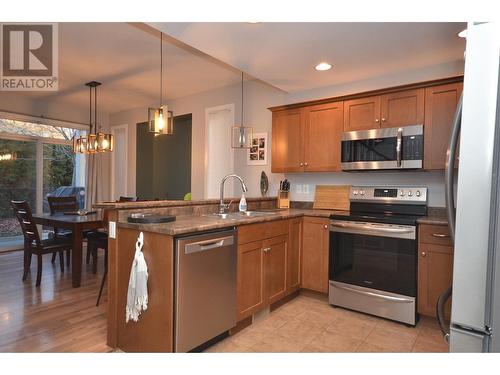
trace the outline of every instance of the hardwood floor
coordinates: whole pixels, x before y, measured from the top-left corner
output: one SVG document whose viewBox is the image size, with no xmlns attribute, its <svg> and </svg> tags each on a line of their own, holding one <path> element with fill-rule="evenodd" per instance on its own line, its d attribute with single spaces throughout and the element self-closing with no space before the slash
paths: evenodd
<svg viewBox="0 0 500 375">
<path fill-rule="evenodd" d="M 92 274 L 90 265 L 83 265 L 81 288 L 72 288 L 71 272 L 66 270 L 62 275 L 57 262 L 51 265 L 51 254 L 44 255 L 42 283 L 39 288 L 35 288 L 36 268 L 36 257 L 32 262 L 30 274 L 25 282 L 21 281 L 22 275 L 23 253 L 19 252 L 0 254 L 0 352 L 109 352 L 113 350 L 106 345 L 106 287 L 99 307 L 95 307 L 103 270 L 104 259 L 101 251 L 97 275 Z"/>
</svg>

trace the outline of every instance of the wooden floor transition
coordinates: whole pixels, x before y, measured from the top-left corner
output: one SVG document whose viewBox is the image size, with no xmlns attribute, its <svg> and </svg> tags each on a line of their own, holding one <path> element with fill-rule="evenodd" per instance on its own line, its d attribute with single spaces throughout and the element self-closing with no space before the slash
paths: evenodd
<svg viewBox="0 0 500 375">
<path fill-rule="evenodd" d="M 43 261 L 43 270 L 41 287 L 35 288 L 36 268 L 36 257 L 32 260 L 31 273 L 26 281 L 22 282 L 22 274 L 23 252 L 18 252 L 0 254 L 0 352 L 109 352 L 113 350 L 106 345 L 106 288 L 99 307 L 95 306 L 104 266 L 102 251 L 100 255 L 98 273 L 93 275 L 89 264 L 82 269 L 82 283 L 80 288 L 71 288 L 71 272 L 61 273 L 57 262 L 51 265 L 51 255 L 45 255 Z"/>
</svg>

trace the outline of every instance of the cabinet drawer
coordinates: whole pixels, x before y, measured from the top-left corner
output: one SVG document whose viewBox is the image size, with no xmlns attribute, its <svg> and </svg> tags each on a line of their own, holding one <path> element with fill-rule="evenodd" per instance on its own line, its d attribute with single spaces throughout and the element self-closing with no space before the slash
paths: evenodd
<svg viewBox="0 0 500 375">
<path fill-rule="evenodd" d="M 286 234 L 288 233 L 288 220 L 275 220 L 277 221 L 266 222 L 254 224 L 244 225 L 238 227 L 238 244 L 242 244 L 266 239 Z"/>
<path fill-rule="evenodd" d="M 452 243 L 449 231 L 448 226 L 442 225 L 424 225 L 419 225 L 419 243 L 425 243 L 434 244 L 446 246 L 452 246 Z"/>
</svg>

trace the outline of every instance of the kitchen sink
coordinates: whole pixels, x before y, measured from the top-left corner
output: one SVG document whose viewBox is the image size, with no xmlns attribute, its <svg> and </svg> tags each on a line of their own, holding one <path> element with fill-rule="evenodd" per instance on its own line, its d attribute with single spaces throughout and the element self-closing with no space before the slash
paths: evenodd
<svg viewBox="0 0 500 375">
<path fill-rule="evenodd" d="M 284 209 L 270 209 L 266 210 L 253 211 L 239 212 L 233 212 L 221 214 L 219 213 L 215 213 L 207 215 L 202 216 L 209 217 L 214 217 L 214 218 L 234 220 L 243 218 L 248 217 L 255 217 L 272 216 L 277 214 Z"/>
</svg>

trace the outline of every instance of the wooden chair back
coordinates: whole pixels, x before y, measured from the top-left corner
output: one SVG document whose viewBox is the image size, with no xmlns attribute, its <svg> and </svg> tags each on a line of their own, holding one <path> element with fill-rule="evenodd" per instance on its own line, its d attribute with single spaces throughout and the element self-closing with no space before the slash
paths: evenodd
<svg viewBox="0 0 500 375">
<path fill-rule="evenodd" d="M 31 247 L 40 247 L 41 243 L 37 227 L 33 219 L 32 212 L 29 203 L 26 201 L 11 201 L 11 206 L 13 209 L 22 229 L 24 238 L 25 240 L 25 244 Z"/>
<path fill-rule="evenodd" d="M 47 198 L 49 206 L 50 214 L 54 214 L 58 213 L 67 212 L 77 211 L 79 208 L 76 196 L 72 196 L 58 197 L 52 196 L 48 196 Z"/>
</svg>

